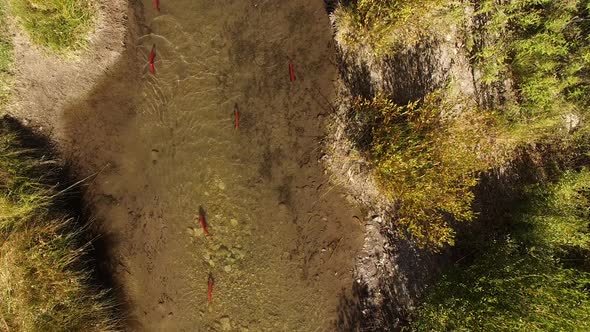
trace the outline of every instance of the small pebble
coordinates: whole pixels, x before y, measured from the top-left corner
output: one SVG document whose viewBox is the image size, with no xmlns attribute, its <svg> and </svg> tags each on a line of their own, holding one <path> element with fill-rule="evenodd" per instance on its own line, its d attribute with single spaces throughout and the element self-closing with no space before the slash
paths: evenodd
<svg viewBox="0 0 590 332">
<path fill-rule="evenodd" d="M 221 190 L 225 190 L 226 187 L 224 183 L 220 180 L 219 180 L 217 184 L 219 189 Z"/>
<path fill-rule="evenodd" d="M 225 316 L 220 319 L 221 327 L 221 329 L 224 331 L 230 331 L 232 327 L 231 324 L 230 318 L 226 316 Z"/>
</svg>

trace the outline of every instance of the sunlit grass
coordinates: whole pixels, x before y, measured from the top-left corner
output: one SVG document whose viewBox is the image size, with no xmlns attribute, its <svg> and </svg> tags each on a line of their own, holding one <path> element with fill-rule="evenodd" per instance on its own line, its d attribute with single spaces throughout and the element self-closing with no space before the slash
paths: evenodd
<svg viewBox="0 0 590 332">
<path fill-rule="evenodd" d="M 432 289 L 425 302 L 416 312 L 411 331 L 586 331 L 590 329 L 590 297 L 587 290 L 590 277 L 588 270 L 590 239 L 588 228 L 590 189 L 590 173 L 586 168 L 579 172 L 566 172 L 557 184 L 537 185 L 526 188 L 519 204 L 507 208 L 506 216 L 509 220 L 508 232 L 492 241 L 473 243 L 475 255 L 472 264 L 453 266 Z"/>
<path fill-rule="evenodd" d="M 2 106 L 8 99 L 9 92 L 11 81 L 11 76 L 10 72 L 13 59 L 12 48 L 12 44 L 9 38 L 7 26 L 5 18 L 5 12 L 3 8 L 4 7 L 0 7 L 0 110 Z"/>
<path fill-rule="evenodd" d="M 10 2 L 11 13 L 16 16 L 18 20 L 31 37 L 33 41 L 52 50 L 61 52 L 78 49 L 84 46 L 86 42 L 86 36 L 91 30 L 95 12 L 95 5 L 89 0 L 6 0 Z"/>
<path fill-rule="evenodd" d="M 113 303 L 106 292 L 97 287 L 90 274 L 91 268 L 87 262 L 88 242 L 84 240 L 86 229 L 55 204 L 59 196 L 50 184 L 55 177 L 54 170 L 36 158 L 35 151 L 22 149 L 19 140 L 4 122 L 0 122 L 0 331 L 28 331 L 32 332 L 59 331 L 111 331 L 116 329 L 116 321 L 113 317 Z"/>
</svg>

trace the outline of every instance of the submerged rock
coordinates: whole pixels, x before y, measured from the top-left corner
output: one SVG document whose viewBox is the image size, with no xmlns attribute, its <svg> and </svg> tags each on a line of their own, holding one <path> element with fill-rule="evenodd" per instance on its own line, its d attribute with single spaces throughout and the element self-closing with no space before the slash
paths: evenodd
<svg viewBox="0 0 590 332">
<path fill-rule="evenodd" d="M 221 318 L 219 322 L 220 322 L 222 331 L 230 331 L 232 327 L 231 324 L 230 318 L 226 316 L 225 316 Z"/>
</svg>

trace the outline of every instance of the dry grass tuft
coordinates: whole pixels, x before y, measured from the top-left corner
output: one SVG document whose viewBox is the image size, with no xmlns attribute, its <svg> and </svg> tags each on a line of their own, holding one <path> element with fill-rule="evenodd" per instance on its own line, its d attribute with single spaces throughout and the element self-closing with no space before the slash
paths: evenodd
<svg viewBox="0 0 590 332">
<path fill-rule="evenodd" d="M 55 205 L 56 196 L 55 189 L 49 185 L 56 172 L 36 158 L 35 151 L 23 149 L 18 138 L 14 135 L 4 119 L 0 123 L 0 330 L 13 331 L 115 331 L 118 323 L 113 314 L 113 304 L 107 292 L 95 286 L 87 260 L 88 243 L 84 239 L 85 229 Z"/>
</svg>

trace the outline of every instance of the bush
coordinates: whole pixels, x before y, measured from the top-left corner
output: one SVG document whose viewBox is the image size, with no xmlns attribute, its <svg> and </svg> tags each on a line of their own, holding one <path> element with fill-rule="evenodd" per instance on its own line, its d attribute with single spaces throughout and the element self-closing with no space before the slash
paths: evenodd
<svg viewBox="0 0 590 332">
<path fill-rule="evenodd" d="M 501 85 L 507 77 L 515 80 L 518 100 L 510 100 L 511 103 L 517 102 L 519 107 L 501 108 L 508 124 L 521 129 L 533 125 L 537 134 L 527 136 L 535 138 L 539 131 L 550 131 L 563 122 L 558 120 L 569 114 L 584 116 L 590 103 L 590 37 L 590 27 L 587 0 L 572 0 L 564 1 L 544 0 L 540 1 L 522 0 L 503 2 L 485 0 L 480 3 L 476 16 L 487 22 L 483 27 L 479 42 L 485 46 L 476 52 L 476 65 L 483 73 L 483 82 L 489 86 Z"/>
<path fill-rule="evenodd" d="M 384 193 L 396 202 L 397 222 L 408 230 L 410 237 L 420 245 L 434 248 L 453 243 L 454 233 L 448 221 L 452 218 L 459 221 L 470 221 L 475 216 L 470 207 L 474 196 L 471 190 L 478 182 L 478 173 L 488 168 L 488 163 L 483 157 L 490 148 L 487 138 L 492 123 L 491 119 L 470 109 L 456 109 L 462 107 L 461 101 L 450 102 L 444 99 L 442 93 L 433 93 L 420 102 L 414 102 L 404 106 L 398 106 L 381 94 L 370 100 L 359 100 L 355 105 L 356 112 L 369 119 L 368 123 L 372 129 L 372 137 L 369 153 L 376 177 Z"/>
<path fill-rule="evenodd" d="M 578 173 L 568 171 L 556 185 L 543 186 L 539 185 L 527 189 L 523 204 L 512 210 L 511 230 L 498 241 L 479 244 L 479 252 L 471 265 L 454 267 L 438 282 L 417 312 L 412 328 L 418 331 L 474 331 L 590 331 L 590 295 L 588 291 L 590 276 L 587 263 L 589 258 L 590 238 L 588 226 L 590 191 L 590 171 L 585 169 Z M 576 259 L 570 259 L 572 253 L 576 253 Z"/>
</svg>

